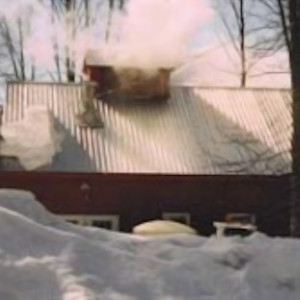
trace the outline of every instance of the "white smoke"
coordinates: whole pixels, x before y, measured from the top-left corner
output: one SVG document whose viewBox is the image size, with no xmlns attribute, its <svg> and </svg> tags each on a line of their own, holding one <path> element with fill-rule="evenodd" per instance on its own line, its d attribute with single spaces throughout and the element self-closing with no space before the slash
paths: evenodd
<svg viewBox="0 0 300 300">
<path fill-rule="evenodd" d="M 186 54 L 188 45 L 193 36 L 204 22 L 212 16 L 212 11 L 206 1 L 202 0 L 130 0 L 127 6 L 126 13 L 121 19 L 120 26 L 119 41 L 107 45 L 103 51 L 104 55 L 109 56 L 108 60 L 113 61 L 114 64 L 120 66 L 124 65 L 137 66 L 145 68 L 168 67 L 173 67 L 179 64 Z"/>
<path fill-rule="evenodd" d="M 76 73 L 80 74 L 82 70 L 84 57 L 88 48 L 94 48 L 107 54 L 107 60 L 118 66 L 128 65 L 149 68 L 177 66 L 186 54 L 188 43 L 203 23 L 212 16 L 212 11 L 206 0 L 129 0 L 126 6 L 126 12 L 120 16 L 116 10 L 113 14 L 112 35 L 119 37 L 115 39 L 111 38 L 109 44 L 105 43 L 103 34 L 106 30 L 108 13 L 108 5 L 100 5 L 101 1 L 95 0 L 91 5 L 91 13 L 94 17 L 94 22 L 87 28 L 78 28 L 75 36 L 71 39 L 64 18 L 54 20 L 51 11 L 50 1 L 30 0 L 14 0 L 10 1 L 0 0 L 0 5 L 6 8 L 0 11 L 0 16 L 4 16 L 11 24 L 13 29 L 19 17 L 23 19 L 24 48 L 27 61 L 35 62 L 36 67 L 45 70 L 48 74 L 56 72 L 54 57 L 56 53 L 54 45 L 54 39 L 57 44 L 59 53 L 62 71 L 64 67 L 66 46 L 70 48 L 75 62 Z M 18 37 L 16 31 L 16 40 Z"/>
</svg>

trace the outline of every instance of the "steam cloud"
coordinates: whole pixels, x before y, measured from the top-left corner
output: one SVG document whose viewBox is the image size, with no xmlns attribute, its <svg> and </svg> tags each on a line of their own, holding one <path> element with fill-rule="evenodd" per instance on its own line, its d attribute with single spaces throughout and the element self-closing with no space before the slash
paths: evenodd
<svg viewBox="0 0 300 300">
<path fill-rule="evenodd" d="M 206 1 L 202 0 L 132 0 L 128 2 L 126 14 L 121 18 L 120 25 L 120 36 L 119 41 L 106 45 L 103 54 L 109 60 L 118 66 L 122 66 L 126 65 L 146 68 L 167 67 L 172 67 L 178 65 L 186 54 L 188 43 L 199 28 L 201 24 L 211 17 L 212 11 Z"/>
<path fill-rule="evenodd" d="M 99 6 L 96 12 L 99 21 L 88 28 L 81 28 L 73 40 L 69 38 L 65 22 L 52 22 L 50 3 L 36 0 L 24 0 L 12 1 L 0 0 L 0 4 L 6 8 L 0 13 L 13 27 L 19 17 L 24 21 L 23 27 L 25 54 L 38 67 L 49 71 L 55 70 L 54 63 L 55 50 L 53 46 L 53 41 L 55 37 L 60 53 L 62 63 L 64 59 L 64 50 L 67 45 L 72 51 L 75 60 L 76 72 L 80 74 L 85 53 L 90 48 L 102 51 L 102 55 L 117 66 L 131 65 L 152 69 L 158 67 L 168 67 L 178 65 L 186 54 L 188 43 L 203 23 L 212 16 L 212 11 L 206 0 L 129 0 L 126 6 L 126 12 L 118 18 L 118 38 L 112 39 L 108 44 L 103 41 L 103 35 L 99 34 L 99 28 L 105 28 L 106 24 L 103 13 L 107 15 L 107 7 Z"/>
</svg>

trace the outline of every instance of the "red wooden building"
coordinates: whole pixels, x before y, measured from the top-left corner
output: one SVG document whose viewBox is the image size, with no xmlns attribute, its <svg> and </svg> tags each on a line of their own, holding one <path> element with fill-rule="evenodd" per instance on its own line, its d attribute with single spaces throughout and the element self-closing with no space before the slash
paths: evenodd
<svg viewBox="0 0 300 300">
<path fill-rule="evenodd" d="M 48 209 L 69 219 L 81 223 L 109 227 L 124 231 L 130 231 L 134 225 L 144 221 L 160 218 L 183 220 L 198 229 L 200 234 L 209 234 L 213 232 L 213 221 L 222 220 L 227 213 L 249 213 L 255 215 L 259 230 L 272 235 L 289 235 L 289 175 L 291 166 L 290 151 L 290 91 L 271 89 L 196 88 L 171 87 L 171 98 L 167 101 L 120 102 L 116 103 L 93 99 L 94 107 L 101 117 L 104 126 L 100 128 L 83 127 L 78 125 L 76 118 L 80 112 L 86 86 L 82 84 L 64 84 L 9 82 L 7 86 L 7 102 L 4 110 L 3 125 L 23 119 L 27 107 L 37 104 L 47 106 L 56 121 L 57 128 L 64 136 L 62 151 L 55 156 L 51 164 L 38 170 L 26 170 L 19 164 L 3 162 L 0 177 L 0 187 L 10 187 L 31 190 Z"/>
</svg>

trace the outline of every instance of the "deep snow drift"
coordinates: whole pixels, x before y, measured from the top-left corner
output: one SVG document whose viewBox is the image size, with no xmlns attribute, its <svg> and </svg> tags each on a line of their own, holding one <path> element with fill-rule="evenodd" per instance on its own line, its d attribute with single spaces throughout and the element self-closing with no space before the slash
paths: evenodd
<svg viewBox="0 0 300 300">
<path fill-rule="evenodd" d="M 0 190 L 0 299 L 11 300 L 84 300 L 88 299 L 119 300 L 153 299 L 166 300 L 269 300 L 300 300 L 300 241 L 289 239 L 272 239 L 260 234 L 256 234 L 246 239 L 236 238 L 228 239 L 206 238 L 188 235 L 148 238 L 89 228 L 83 228 L 63 222 L 60 218 L 52 215 L 36 202 L 32 194 L 18 191 Z"/>
</svg>

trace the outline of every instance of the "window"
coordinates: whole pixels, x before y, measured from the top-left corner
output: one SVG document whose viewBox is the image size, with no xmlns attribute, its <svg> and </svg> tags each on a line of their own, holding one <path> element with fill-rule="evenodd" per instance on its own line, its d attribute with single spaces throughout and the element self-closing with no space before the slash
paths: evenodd
<svg viewBox="0 0 300 300">
<path fill-rule="evenodd" d="M 96 227 L 108 229 L 112 229 L 113 225 L 111 221 L 112 220 L 94 220 L 91 222 L 91 226 Z"/>
<path fill-rule="evenodd" d="M 182 223 L 188 225 L 190 225 L 191 221 L 191 217 L 189 213 L 175 212 L 166 212 L 168 213 L 163 213 L 162 219 L 163 218 L 164 220 L 168 220 L 177 222 Z"/>
<path fill-rule="evenodd" d="M 119 230 L 119 216 L 115 215 L 62 215 L 63 219 L 68 222 L 73 224 L 85 226 L 90 226 L 108 229 L 111 230 L 115 230 L 115 231 Z"/>
<path fill-rule="evenodd" d="M 77 225 L 84 225 L 84 219 L 83 221 L 82 216 L 70 215 L 64 215 L 62 216 L 64 220 L 70 223 Z"/>
<path fill-rule="evenodd" d="M 256 226 L 255 226 L 251 224 L 231 223 L 221 222 L 214 222 L 213 224 L 216 230 L 216 236 L 218 237 L 231 236 L 238 235 L 244 237 L 251 235 L 252 233 L 256 231 Z"/>
<path fill-rule="evenodd" d="M 233 236 L 237 236 L 237 235 L 242 237 L 246 237 L 252 234 L 254 232 L 251 230 L 249 230 L 245 228 L 225 228 L 223 234 L 225 236 L 229 236 L 227 237 Z"/>
<path fill-rule="evenodd" d="M 119 217 L 116 215 L 93 215 L 91 216 L 85 216 L 85 220 L 86 226 L 90 226 L 103 228 L 117 231 L 118 229 L 119 231 Z"/>
<path fill-rule="evenodd" d="M 225 222 L 230 223 L 251 224 L 253 224 L 253 226 L 256 222 L 256 218 L 255 215 L 246 213 L 228 213 L 230 214 L 226 214 L 225 218 Z"/>
</svg>

